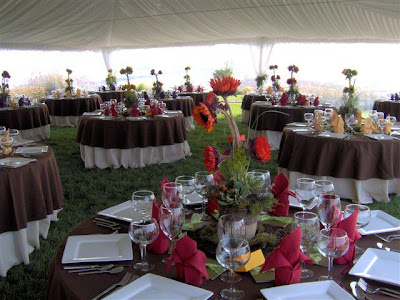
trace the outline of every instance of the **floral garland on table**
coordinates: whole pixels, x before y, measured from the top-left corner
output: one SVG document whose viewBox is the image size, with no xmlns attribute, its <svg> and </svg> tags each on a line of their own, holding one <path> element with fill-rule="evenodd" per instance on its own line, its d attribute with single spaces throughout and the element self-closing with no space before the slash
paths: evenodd
<svg viewBox="0 0 400 300">
<path fill-rule="evenodd" d="M 299 92 L 298 93 L 297 80 L 293 77 L 294 73 L 298 73 L 299 69 L 296 65 L 291 65 L 287 68 L 290 72 L 290 77 L 291 78 L 287 79 L 287 84 L 289 84 L 288 96 L 292 98 L 293 102 L 295 101 Z"/>
<path fill-rule="evenodd" d="M 150 73 L 151 73 L 151 75 L 155 76 L 155 82 L 153 82 L 153 85 L 152 90 L 154 91 L 155 95 L 159 95 L 161 93 L 162 89 L 163 83 L 158 80 L 158 75 L 162 75 L 162 71 L 160 69 L 157 74 L 155 71 L 155 69 L 152 69 Z"/>
<path fill-rule="evenodd" d="M 136 90 L 136 86 L 134 84 L 130 84 L 130 80 L 129 75 L 133 74 L 133 68 L 129 66 L 128 65 L 125 69 L 123 68 L 120 69 L 120 74 L 123 75 L 125 74 L 127 78 L 127 83 L 128 84 L 124 85 L 125 91 L 126 89 L 125 94 L 124 103 L 127 108 L 133 107 L 133 106 L 137 105 L 138 101 L 135 90 Z"/>
<path fill-rule="evenodd" d="M 66 69 L 67 75 L 67 79 L 64 81 L 67 83 L 67 87 L 65 88 L 65 92 L 70 91 L 68 92 L 72 93 L 74 88 L 73 87 L 72 82 L 73 84 L 73 79 L 70 78 L 70 74 L 72 73 L 72 70 L 68 69 Z"/>
<path fill-rule="evenodd" d="M 185 69 L 186 73 L 184 77 L 185 81 L 184 85 L 185 85 L 187 93 L 188 92 L 193 92 L 194 89 L 192 83 L 191 84 L 190 79 L 189 70 L 191 70 L 190 66 L 189 66 L 185 67 Z"/>
<path fill-rule="evenodd" d="M 268 77 L 269 76 L 265 73 L 261 75 L 256 77 L 255 79 L 256 83 L 256 86 L 257 90 L 263 89 L 262 88 L 263 86 Z"/>
<path fill-rule="evenodd" d="M 115 86 L 117 82 L 116 77 L 117 76 L 112 75 L 113 70 L 112 69 L 108 69 L 108 74 L 105 80 L 106 83 L 110 90 L 115 90 Z"/>
<path fill-rule="evenodd" d="M 1 92 L 0 97 L 0 107 L 4 107 L 5 103 L 6 102 L 9 95 L 9 85 L 8 81 L 11 77 L 8 71 L 3 71 L 2 74 Z"/>
<path fill-rule="evenodd" d="M 348 86 L 343 89 L 343 95 L 341 99 L 341 105 L 338 111 L 343 117 L 347 114 L 352 114 L 356 115 L 358 110 L 357 107 L 359 101 L 359 97 L 355 92 L 355 78 L 352 82 L 353 77 L 357 76 L 358 74 L 357 70 L 345 69 L 342 72 L 342 73 L 348 81 Z"/>
<path fill-rule="evenodd" d="M 273 75 L 271 77 L 272 87 L 274 91 L 274 92 L 278 92 L 280 90 L 280 86 L 279 82 L 280 78 L 281 80 L 280 75 L 276 75 L 276 71 L 278 68 L 278 66 L 276 65 L 270 65 L 269 68 L 271 70 L 273 70 Z"/>
</svg>

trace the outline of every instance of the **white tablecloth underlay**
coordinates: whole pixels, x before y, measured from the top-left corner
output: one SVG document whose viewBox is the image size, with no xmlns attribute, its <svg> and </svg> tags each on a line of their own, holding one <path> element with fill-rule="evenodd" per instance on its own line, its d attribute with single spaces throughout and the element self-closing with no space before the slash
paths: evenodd
<svg viewBox="0 0 400 300">
<path fill-rule="evenodd" d="M 250 116 L 250 112 L 251 111 L 247 110 L 242 109 L 242 115 L 241 122 L 247 124 L 248 124 Z"/>
<path fill-rule="evenodd" d="M 71 127 L 78 127 L 81 117 L 82 116 L 54 116 L 50 115 L 51 124 L 52 126 Z"/>
<path fill-rule="evenodd" d="M 60 210 L 56 210 L 53 214 L 49 215 L 44 219 L 27 223 L 27 227 L 18 231 L 6 232 L 0 234 L 0 276 L 5 277 L 10 268 L 23 262 L 25 265 L 29 264 L 29 254 L 32 253 L 35 248 L 40 249 L 40 242 L 39 237 L 45 238 L 46 240 L 51 221 L 58 221 L 57 215 Z"/>
<path fill-rule="evenodd" d="M 193 116 L 187 116 L 189 117 L 185 117 L 184 119 L 186 131 L 190 132 L 191 131 L 195 130 L 195 127 L 193 121 Z"/>
<path fill-rule="evenodd" d="M 50 124 L 47 125 L 35 128 L 23 130 L 19 130 L 19 131 L 21 138 L 28 140 L 32 140 L 36 142 L 39 142 L 50 138 Z"/>
<path fill-rule="evenodd" d="M 261 130 L 256 130 L 250 129 L 250 134 L 249 139 L 262 135 L 266 136 L 270 145 L 271 150 L 278 150 L 280 145 L 281 140 L 283 133 L 282 131 Z"/>
<path fill-rule="evenodd" d="M 306 177 L 316 179 L 328 180 L 333 182 L 335 189 L 335 193 L 342 198 L 349 199 L 356 203 L 368 204 L 373 202 L 373 199 L 380 202 L 389 202 L 390 200 L 388 195 L 392 193 L 400 194 L 400 179 L 396 178 L 391 180 L 386 180 L 375 178 L 364 180 L 358 180 L 350 178 L 338 178 L 327 176 L 319 176 L 309 175 L 293 171 L 289 171 L 285 168 L 278 168 L 278 171 L 284 173 L 288 177 L 290 189 L 295 189 L 297 179 L 299 178 Z"/>
</svg>

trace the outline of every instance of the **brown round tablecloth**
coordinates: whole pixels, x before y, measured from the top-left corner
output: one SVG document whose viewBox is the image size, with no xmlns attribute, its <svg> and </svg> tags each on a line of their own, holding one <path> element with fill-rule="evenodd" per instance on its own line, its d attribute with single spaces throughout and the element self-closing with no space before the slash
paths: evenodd
<svg viewBox="0 0 400 300">
<path fill-rule="evenodd" d="M 53 151 L 50 147 L 44 156 L 38 157 L 30 157 L 37 159 L 37 161 L 15 169 L 4 170 L 0 170 L 0 233 L 20 230 L 26 228 L 28 222 L 40 220 L 44 219 L 55 211 L 61 209 L 61 203 L 64 197 L 58 167 Z M 19 157 L 17 155 L 12 157 Z"/>
<path fill-rule="evenodd" d="M 329 176 L 337 178 L 350 178 L 360 180 L 365 180 L 375 178 L 386 180 L 400 178 L 400 140 L 391 140 L 377 141 L 361 135 L 355 135 L 349 140 L 326 137 L 317 137 L 316 134 L 299 134 L 286 128 L 283 133 L 278 155 L 278 166 L 287 170 L 299 172 L 304 174 L 322 176 Z"/>
<path fill-rule="evenodd" d="M 192 116 L 192 111 L 195 106 L 194 100 L 190 97 L 182 97 L 184 98 L 170 99 L 164 99 L 163 102 L 167 104 L 166 105 L 168 110 L 179 110 L 183 112 L 184 117 Z"/>
<path fill-rule="evenodd" d="M 201 102 L 203 102 L 205 100 L 207 93 L 205 92 L 198 93 L 196 92 L 191 92 L 193 93 L 187 92 L 186 92 L 179 93 L 179 96 L 190 96 L 193 100 L 196 106 Z"/>
<path fill-rule="evenodd" d="M 119 102 L 123 101 L 125 96 L 125 92 L 123 91 L 97 91 L 93 93 L 100 95 L 99 96 L 102 98 L 103 102 L 104 102 L 108 101 L 112 99 L 116 99 Z"/>
<path fill-rule="evenodd" d="M 305 122 L 304 117 L 304 113 L 310 112 L 314 112 L 314 110 L 319 109 L 323 110 L 328 107 L 322 106 L 287 106 L 283 107 L 281 106 L 277 106 L 257 105 L 252 105 L 250 120 L 251 124 L 251 128 L 255 130 L 261 130 L 282 131 L 286 124 L 293 122 Z"/>
<path fill-rule="evenodd" d="M 394 101 L 388 100 L 386 101 L 378 100 L 374 102 L 373 109 L 379 111 L 379 112 L 383 112 L 385 113 L 385 117 L 389 115 L 391 116 L 395 116 L 399 122 L 400 118 L 400 101 Z"/>
<path fill-rule="evenodd" d="M 241 106 L 242 110 L 246 110 L 250 111 L 252 103 L 256 102 L 257 101 L 266 101 L 265 95 L 244 95 L 242 100 L 242 104 Z"/>
<path fill-rule="evenodd" d="M 172 145 L 178 143 L 183 143 L 187 139 L 183 114 L 179 114 L 168 118 L 154 117 L 150 117 L 146 120 L 134 121 L 127 120 L 123 118 L 110 119 L 88 118 L 83 118 L 79 125 L 77 137 L 77 142 L 83 145 L 108 149 L 116 148 L 121 149 L 126 149 L 139 147 L 144 148 L 151 146 L 155 147 L 167 145 Z"/>
<path fill-rule="evenodd" d="M 50 120 L 49 111 L 46 105 L 40 104 L 37 105 L 24 107 L 0 109 L 0 126 L 4 126 L 7 128 L 22 130 L 27 130 L 29 129 L 42 127 L 50 124 Z"/>
<path fill-rule="evenodd" d="M 86 97 L 88 98 L 56 99 L 45 99 L 44 101 L 48 108 L 51 116 L 79 116 L 86 112 L 90 112 L 100 108 L 100 104 L 98 99 L 94 97 Z"/>
<path fill-rule="evenodd" d="M 134 261 L 115 262 L 116 264 L 127 265 L 121 273 L 115 275 L 103 274 L 80 276 L 64 270 L 61 261 L 66 242 L 65 239 L 57 250 L 49 272 L 47 291 L 47 299 L 57 300 L 60 299 L 91 299 L 111 285 L 120 281 L 124 276 L 128 272 L 139 275 L 143 275 L 146 273 L 137 271 L 132 266 L 140 260 L 140 253 L 136 244 L 133 245 Z M 264 299 L 260 291 L 262 289 L 274 286 L 273 282 L 265 283 L 256 283 L 248 272 L 246 273 L 240 273 L 243 279 L 239 282 L 235 283 L 235 287 L 245 291 L 245 299 Z M 68 234 L 71 236 L 76 235 L 99 234 L 109 234 L 112 230 L 105 229 L 94 224 L 92 218 L 87 220 L 79 225 Z M 166 265 L 161 263 L 162 255 L 156 255 L 148 251 L 147 260 L 157 266 L 151 273 L 174 279 L 176 280 L 176 275 L 174 267 L 170 274 L 165 271 Z M 351 281 L 355 281 L 359 278 L 348 274 L 344 275 L 340 274 L 348 265 L 334 265 L 333 272 L 336 281 L 346 290 L 351 294 L 349 285 Z M 219 292 L 223 289 L 229 287 L 229 284 L 221 281 L 219 277 L 214 280 L 203 280 L 203 284 L 200 287 L 215 293 L 210 299 L 220 299 Z M 357 243 L 360 247 L 365 248 L 371 247 L 376 248 L 376 243 L 380 240 L 373 235 L 362 237 Z M 327 274 L 327 268 L 317 265 L 307 266 L 315 272 L 315 276 L 301 282 L 316 281 L 319 276 Z M 396 250 L 400 250 L 400 240 L 390 242 L 390 247 Z M 372 299 L 394 299 L 378 294 L 370 295 Z M 127 232 L 127 225 L 122 225 L 121 233 Z M 388 286 L 384 284 L 379 283 L 379 286 Z"/>
</svg>

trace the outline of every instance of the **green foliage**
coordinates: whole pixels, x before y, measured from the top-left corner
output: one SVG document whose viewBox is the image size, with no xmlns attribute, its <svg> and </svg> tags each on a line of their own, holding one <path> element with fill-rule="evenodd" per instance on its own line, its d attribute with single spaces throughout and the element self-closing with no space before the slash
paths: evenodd
<svg viewBox="0 0 400 300">
<path fill-rule="evenodd" d="M 136 92 L 132 90 L 129 89 L 125 91 L 125 96 L 124 103 L 127 108 L 133 107 L 133 106 L 138 104 L 138 99 L 136 95 Z"/>
<path fill-rule="evenodd" d="M 255 79 L 257 88 L 258 88 L 262 87 L 267 79 L 268 75 L 264 73 L 263 75 L 255 77 L 257 78 Z"/>
<path fill-rule="evenodd" d="M 136 90 L 138 91 L 147 90 L 148 88 L 144 83 L 140 83 L 136 86 Z"/>
<path fill-rule="evenodd" d="M 233 68 L 227 64 L 229 63 L 227 62 L 225 62 L 225 64 L 224 68 L 218 69 L 217 69 L 213 72 L 213 76 L 214 78 L 219 77 L 223 77 L 232 76 L 233 72 Z"/>
<path fill-rule="evenodd" d="M 352 114 L 356 115 L 358 110 L 359 98 L 358 94 L 344 93 L 341 98 L 340 102 L 340 106 L 338 110 L 338 113 L 344 117 L 347 114 Z"/>
</svg>

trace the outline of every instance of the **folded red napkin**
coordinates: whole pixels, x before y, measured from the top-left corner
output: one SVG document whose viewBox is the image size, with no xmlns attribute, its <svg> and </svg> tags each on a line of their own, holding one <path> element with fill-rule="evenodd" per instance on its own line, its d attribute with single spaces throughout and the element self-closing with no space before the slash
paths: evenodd
<svg viewBox="0 0 400 300">
<path fill-rule="evenodd" d="M 319 97 L 316 97 L 313 103 L 314 106 L 318 106 L 319 104 Z"/>
<path fill-rule="evenodd" d="M 281 240 L 280 245 L 276 248 L 273 251 L 267 258 L 260 272 L 264 272 L 275 267 L 275 285 L 282 285 L 298 283 L 300 282 L 301 270 L 301 262 L 304 261 L 308 264 L 312 264 L 313 260 L 300 251 L 301 238 L 302 232 L 300 226 L 296 230 Z"/>
<path fill-rule="evenodd" d="M 109 116 L 110 111 L 108 106 L 107 105 L 104 111 L 104 115 L 106 116 Z"/>
<path fill-rule="evenodd" d="M 219 206 L 218 199 L 214 198 L 211 198 L 208 202 L 207 206 L 207 210 L 211 213 L 214 213 L 215 211 L 219 211 Z"/>
<path fill-rule="evenodd" d="M 305 106 L 307 101 L 305 95 L 300 95 L 297 100 L 298 104 L 304 106 Z"/>
<path fill-rule="evenodd" d="M 150 105 L 150 99 L 146 99 L 145 104 L 146 105 Z"/>
<path fill-rule="evenodd" d="M 179 240 L 176 244 L 176 248 L 173 252 L 170 261 L 167 266 L 167 272 L 169 272 L 173 263 L 175 263 L 177 274 L 178 279 L 186 283 L 198 286 L 202 284 L 202 280 L 203 276 L 207 281 L 209 279 L 205 264 L 206 262 L 206 258 L 205 254 L 201 251 L 197 249 L 197 243 L 192 239 L 186 235 Z"/>
<path fill-rule="evenodd" d="M 359 211 L 359 209 L 357 209 L 352 215 L 345 219 L 344 219 L 338 223 L 336 227 L 343 230 L 347 233 L 349 239 L 350 245 L 348 251 L 342 256 L 338 258 L 334 259 L 334 263 L 337 264 L 342 265 L 350 263 L 353 263 L 354 258 L 355 254 L 355 245 L 356 243 L 361 237 L 357 229 L 357 219 Z"/>
<path fill-rule="evenodd" d="M 288 95 L 285 93 L 283 93 L 279 101 L 282 106 L 286 106 L 288 103 Z"/>
<path fill-rule="evenodd" d="M 136 105 L 135 104 L 132 108 L 131 112 L 131 116 L 134 117 L 140 116 L 139 115 L 139 111 Z"/>
<path fill-rule="evenodd" d="M 274 186 L 271 191 L 274 196 L 278 201 L 274 203 L 269 213 L 270 214 L 277 216 L 288 216 L 289 210 L 289 195 L 290 193 L 293 197 L 295 195 L 289 191 L 289 184 L 288 180 L 284 174 L 280 172 L 273 180 Z"/>
<path fill-rule="evenodd" d="M 118 112 L 116 111 L 115 104 L 112 104 L 110 110 L 113 117 L 117 117 L 118 116 Z"/>
<path fill-rule="evenodd" d="M 161 108 L 156 106 L 157 105 L 153 105 L 152 104 L 151 109 L 152 116 L 159 115 L 163 113 L 163 112 Z"/>
<path fill-rule="evenodd" d="M 168 238 L 161 229 L 160 227 L 159 229 L 159 234 L 156 240 L 152 243 L 148 245 L 148 249 L 154 253 L 158 254 L 162 254 L 166 252 L 168 250 L 169 246 L 169 240 Z M 158 205 L 156 203 L 154 199 L 153 203 L 152 212 L 152 217 L 157 220 L 157 221 L 159 225 L 159 206 L 162 204 Z"/>
</svg>

